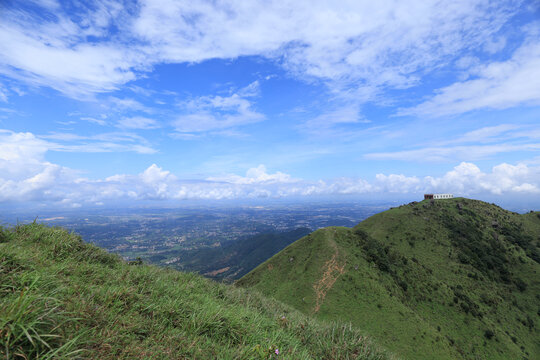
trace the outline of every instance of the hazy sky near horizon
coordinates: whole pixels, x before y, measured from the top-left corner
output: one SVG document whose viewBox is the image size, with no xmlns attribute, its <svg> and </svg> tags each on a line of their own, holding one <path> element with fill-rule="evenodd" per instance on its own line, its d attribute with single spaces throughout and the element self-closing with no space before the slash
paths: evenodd
<svg viewBox="0 0 540 360">
<path fill-rule="evenodd" d="M 182 200 L 345 197 L 379 194 L 383 198 L 428 192 L 450 192 L 460 196 L 535 199 L 540 207 L 540 1 L 469 0 L 443 1 L 179 1 L 175 0 L 101 1 L 9 0 L 0 3 L 0 205 L 21 204 L 70 207 L 103 206 L 121 201 L 134 203 L 161 199 L 182 204 Z"/>
</svg>

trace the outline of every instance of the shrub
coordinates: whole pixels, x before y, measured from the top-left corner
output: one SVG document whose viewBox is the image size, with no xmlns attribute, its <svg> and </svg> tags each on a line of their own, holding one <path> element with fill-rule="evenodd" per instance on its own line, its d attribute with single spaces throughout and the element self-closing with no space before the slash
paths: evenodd
<svg viewBox="0 0 540 360">
<path fill-rule="evenodd" d="M 527 288 L 527 283 L 525 283 L 521 278 L 520 280 L 519 278 L 514 280 L 514 283 L 519 291 L 522 292 L 524 292 Z"/>
</svg>

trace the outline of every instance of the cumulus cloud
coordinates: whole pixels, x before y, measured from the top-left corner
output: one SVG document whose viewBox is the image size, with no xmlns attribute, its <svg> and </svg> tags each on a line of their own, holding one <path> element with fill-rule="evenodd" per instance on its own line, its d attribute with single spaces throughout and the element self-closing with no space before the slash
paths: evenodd
<svg viewBox="0 0 540 360">
<path fill-rule="evenodd" d="M 401 174 L 377 174 L 374 180 L 370 183 L 363 179 L 341 179 L 329 185 L 325 184 L 319 188 L 324 192 L 343 194 L 363 194 L 367 193 L 392 194 L 419 194 L 427 192 L 437 192 L 452 193 L 458 196 L 483 195 L 490 194 L 498 195 L 519 194 L 528 194 L 535 195 L 540 193 L 540 167 L 531 167 L 522 163 L 515 165 L 504 163 L 494 166 L 490 172 L 483 172 L 477 165 L 467 162 L 463 162 L 440 177 L 424 176 L 426 177 L 408 176 Z"/>
<path fill-rule="evenodd" d="M 2 131 L 0 135 L 0 203 L 33 201 L 59 206 L 84 206 L 88 204 L 110 204 L 119 201 L 167 200 L 174 201 L 193 199 L 233 199 L 290 197 L 299 196 L 340 195 L 349 196 L 367 194 L 417 194 L 425 192 L 449 192 L 463 196 L 485 194 L 505 195 L 512 194 L 525 194 L 536 195 L 540 193 L 540 167 L 521 163 L 514 165 L 505 163 L 494 166 L 490 172 L 484 172 L 473 163 L 463 162 L 440 177 L 419 177 L 400 174 L 379 174 L 371 181 L 360 178 L 340 178 L 332 180 L 307 181 L 279 171 L 269 172 L 263 164 L 247 170 L 245 176 L 232 174 L 187 181 L 154 164 L 137 174 L 119 174 L 96 180 L 85 179 L 75 170 L 48 162 L 44 157 L 52 144 L 29 133 L 17 133 Z"/>
<path fill-rule="evenodd" d="M 421 177 L 398 174 L 377 174 L 373 180 L 347 177 L 330 180 L 307 181 L 279 171 L 271 172 L 262 164 L 247 170 L 244 176 L 232 174 L 187 181 L 154 164 L 136 174 L 118 174 L 102 179 L 93 180 L 82 177 L 78 171 L 46 161 L 46 153 L 52 149 L 53 144 L 30 133 L 18 133 L 2 130 L 0 134 L 0 203 L 36 201 L 59 206 L 81 206 L 99 203 L 108 204 L 123 201 L 165 200 L 174 201 L 193 199 L 232 199 L 292 197 L 296 196 L 341 195 L 347 196 L 367 194 L 379 194 L 383 197 L 389 194 L 420 194 L 424 192 L 448 192 L 463 196 L 490 194 L 504 196 L 513 194 L 540 195 L 540 165 L 532 163 L 528 165 L 524 163 L 512 164 L 504 163 L 496 165 L 486 173 L 473 163 L 463 162 L 439 177 L 429 176 Z"/>
<path fill-rule="evenodd" d="M 221 177 L 209 177 L 207 180 L 211 181 L 233 183 L 231 184 L 262 184 L 285 183 L 290 183 L 299 181 L 298 179 L 294 179 L 288 174 L 283 173 L 279 171 L 273 174 L 268 174 L 265 166 L 261 164 L 258 167 L 249 169 L 246 173 L 246 176 L 242 176 L 231 174 Z"/>
<path fill-rule="evenodd" d="M 380 174 L 376 174 L 376 180 L 375 185 L 378 192 L 403 193 L 416 193 L 422 191 L 422 183 L 420 179 L 416 177 L 408 177 L 402 174 L 392 174 L 388 175 Z"/>
<path fill-rule="evenodd" d="M 65 187 L 71 185 L 75 179 L 75 171 L 49 162 L 43 159 L 50 145 L 45 141 L 37 138 L 31 133 L 15 133 L 1 130 L 0 135 L 0 202 L 9 201 L 22 201 L 46 198 L 61 200 L 64 195 Z"/>
<path fill-rule="evenodd" d="M 540 193 L 540 168 L 530 168 L 524 164 L 513 165 L 505 163 L 494 166 L 490 173 L 482 172 L 475 164 L 464 162 L 447 173 L 443 177 L 437 178 L 427 177 L 424 179 L 427 188 L 436 189 L 442 191 L 447 191 L 465 195 L 480 193 L 489 193 L 499 195 L 506 193 L 519 193 L 523 192 L 532 194 L 536 194 Z"/>
</svg>

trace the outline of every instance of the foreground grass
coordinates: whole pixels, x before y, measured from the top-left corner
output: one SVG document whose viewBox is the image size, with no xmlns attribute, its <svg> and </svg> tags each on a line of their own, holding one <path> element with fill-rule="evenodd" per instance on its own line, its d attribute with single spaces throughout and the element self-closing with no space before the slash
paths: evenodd
<svg viewBox="0 0 540 360">
<path fill-rule="evenodd" d="M 78 358 L 101 359 L 323 359 L 388 359 L 392 357 L 380 350 L 357 330 L 349 325 L 317 321 L 273 300 L 267 299 L 256 292 L 216 283 L 196 275 L 144 265 L 128 264 L 117 257 L 84 242 L 79 237 L 60 228 L 52 228 L 33 223 L 8 229 L 0 227 L 0 356 L 4 359 L 69 359 Z"/>
</svg>

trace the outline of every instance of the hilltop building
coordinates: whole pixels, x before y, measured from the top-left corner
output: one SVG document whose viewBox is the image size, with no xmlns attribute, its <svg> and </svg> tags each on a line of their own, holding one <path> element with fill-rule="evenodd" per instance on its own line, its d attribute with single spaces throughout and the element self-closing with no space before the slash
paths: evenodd
<svg viewBox="0 0 540 360">
<path fill-rule="evenodd" d="M 453 198 L 453 194 L 424 194 L 424 199 L 446 199 Z"/>
</svg>

